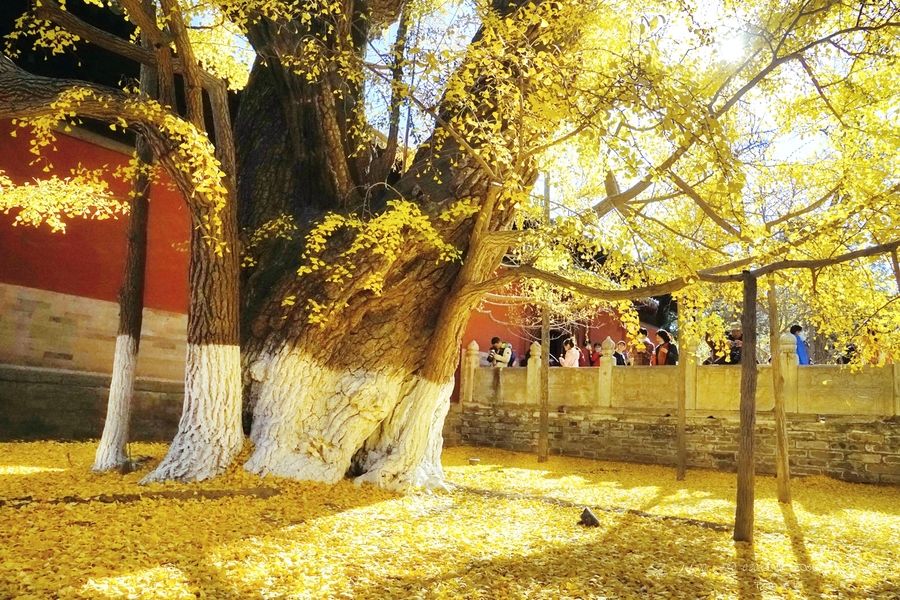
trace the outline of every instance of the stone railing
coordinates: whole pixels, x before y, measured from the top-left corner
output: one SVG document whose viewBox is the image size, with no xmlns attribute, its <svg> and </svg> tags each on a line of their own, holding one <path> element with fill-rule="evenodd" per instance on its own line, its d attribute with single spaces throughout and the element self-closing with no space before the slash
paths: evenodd
<svg viewBox="0 0 900 600">
<path fill-rule="evenodd" d="M 677 409 L 680 393 L 685 399 L 686 465 L 691 468 L 735 470 L 741 428 L 738 413 L 741 370 L 739 366 L 698 366 L 696 348 L 683 348 L 678 366 L 646 367 L 615 367 L 612 363 L 613 341 L 604 341 L 604 361 L 599 368 L 550 368 L 549 453 L 605 460 L 676 465 Z M 795 337 L 788 335 L 781 340 L 790 470 L 793 475 L 822 475 L 850 481 L 900 484 L 900 369 L 896 366 L 856 370 L 834 366 L 798 366 Z M 536 454 L 538 445 L 540 389 L 540 358 L 531 358 L 527 368 L 479 368 L 477 346 L 474 342 L 463 352 L 461 402 L 451 406 L 444 428 L 444 444 L 495 447 Z M 755 462 L 758 473 L 775 473 L 775 428 L 772 371 L 769 365 L 759 365 L 758 377 Z M 540 345 L 532 345 L 531 357 L 540 357 Z"/>
<path fill-rule="evenodd" d="M 613 341 L 608 337 L 604 342 L 601 366 L 585 368 L 550 368 L 549 373 L 550 406 L 552 410 L 578 407 L 616 413 L 653 412 L 671 412 L 676 409 L 679 395 L 684 394 L 687 414 L 737 412 L 739 404 L 741 369 L 739 365 L 699 365 L 696 344 L 682 349 L 680 364 L 676 366 L 618 367 L 613 365 Z M 798 366 L 795 337 L 786 333 L 781 339 L 781 357 L 786 412 L 798 414 L 892 416 L 900 415 L 900 365 L 869 367 L 854 371 L 847 367 L 828 365 Z M 540 345 L 536 341 L 531 347 L 531 357 L 526 368 L 478 367 L 478 345 L 473 341 L 462 353 L 460 402 L 490 405 L 538 405 L 540 401 Z M 772 411 L 774 405 L 773 377 L 770 365 L 758 365 L 757 411 Z"/>
</svg>

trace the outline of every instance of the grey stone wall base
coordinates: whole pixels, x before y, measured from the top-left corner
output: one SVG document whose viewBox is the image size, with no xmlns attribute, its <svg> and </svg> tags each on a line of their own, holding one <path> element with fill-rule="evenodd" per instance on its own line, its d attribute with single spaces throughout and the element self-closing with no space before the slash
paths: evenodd
<svg viewBox="0 0 900 600">
<path fill-rule="evenodd" d="M 106 374 L 6 365 L 0 365 L 0 441 L 41 439 L 72 440 L 97 439 L 102 435 L 111 377 Z M 135 384 L 135 395 L 131 421 L 131 438 L 137 441 L 170 441 L 175 434 L 182 409 L 184 387 L 182 382 L 147 378 L 138 378 Z"/>
<path fill-rule="evenodd" d="M 789 453 L 792 476 L 822 475 L 846 481 L 900 484 L 900 419 L 845 416 L 794 415 L 788 414 Z M 676 420 L 674 414 L 612 414 L 588 409 L 567 409 L 566 413 L 550 412 L 550 454 L 616 461 L 644 463 L 674 466 L 676 457 Z M 534 406 L 465 404 L 452 406 L 444 428 L 444 446 L 461 445 L 492 447 L 525 452 L 537 452 L 538 412 Z M 689 416 L 686 421 L 688 467 L 735 472 L 740 428 L 738 416 L 720 413 L 714 416 Z M 757 413 L 756 460 L 757 473 L 774 475 L 775 435 L 772 413 Z"/>
</svg>

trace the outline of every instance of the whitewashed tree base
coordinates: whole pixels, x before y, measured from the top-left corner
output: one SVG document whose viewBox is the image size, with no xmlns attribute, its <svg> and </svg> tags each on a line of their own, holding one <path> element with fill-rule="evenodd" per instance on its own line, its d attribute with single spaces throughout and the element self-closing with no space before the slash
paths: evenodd
<svg viewBox="0 0 900 600">
<path fill-rule="evenodd" d="M 356 480 L 398 491 L 406 491 L 412 486 L 443 487 L 443 474 L 440 465 L 441 431 L 453 383 L 440 385 L 397 372 L 364 370 L 338 371 L 323 365 L 307 354 L 296 351 L 286 352 L 257 361 L 252 367 L 256 400 L 251 437 L 256 449 L 244 467 L 251 473 L 333 483 L 345 477 L 358 450 L 364 447 L 363 474 Z"/>
<path fill-rule="evenodd" d="M 110 387 L 106 419 L 102 436 L 96 452 L 92 470 L 99 472 L 120 469 L 129 459 L 127 453 L 130 414 L 134 389 L 137 349 L 137 340 L 129 335 L 122 334 L 117 337 L 116 341 L 112 381 Z"/>
<path fill-rule="evenodd" d="M 232 345 L 202 345 L 188 344 L 184 408 L 177 433 L 163 461 L 140 482 L 143 484 L 167 480 L 188 481 L 202 481 L 217 476 L 227 468 L 242 448 L 240 367 L 239 347 Z"/>
</svg>

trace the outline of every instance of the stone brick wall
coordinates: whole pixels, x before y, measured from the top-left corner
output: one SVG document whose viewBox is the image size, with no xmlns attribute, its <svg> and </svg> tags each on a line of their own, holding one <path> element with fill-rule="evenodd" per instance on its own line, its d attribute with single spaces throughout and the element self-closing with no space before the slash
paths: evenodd
<svg viewBox="0 0 900 600">
<path fill-rule="evenodd" d="M 110 376 L 103 374 L 0 365 L 0 440 L 43 439 L 97 439 L 101 436 L 106 413 Z M 135 388 L 135 397 L 131 423 L 132 440 L 170 441 L 176 432 L 183 401 L 183 382 L 156 379 L 138 378 Z"/>
<path fill-rule="evenodd" d="M 900 418 L 877 419 L 865 416 L 829 416 L 822 422 L 814 415 L 788 414 L 789 451 L 792 475 L 823 475 L 843 480 L 877 483 L 900 483 Z M 676 428 L 674 415 L 647 413 L 617 414 L 590 408 L 567 409 L 565 413 L 550 412 L 550 448 L 552 454 L 618 461 L 674 465 Z M 465 445 L 495 447 L 524 452 L 537 452 L 538 414 L 536 408 L 511 405 L 459 404 L 453 405 L 445 423 L 444 445 Z M 691 416 L 687 418 L 687 463 L 689 467 L 735 471 L 739 434 L 739 419 L 734 416 L 703 417 Z M 759 473 L 774 474 L 774 422 L 770 414 L 762 413 L 757 415 L 756 468 Z"/>
<path fill-rule="evenodd" d="M 0 364 L 111 374 L 118 326 L 118 303 L 0 283 Z M 138 376 L 177 380 L 184 376 L 187 318 L 185 314 L 144 308 L 140 353 L 136 369 Z"/>
</svg>

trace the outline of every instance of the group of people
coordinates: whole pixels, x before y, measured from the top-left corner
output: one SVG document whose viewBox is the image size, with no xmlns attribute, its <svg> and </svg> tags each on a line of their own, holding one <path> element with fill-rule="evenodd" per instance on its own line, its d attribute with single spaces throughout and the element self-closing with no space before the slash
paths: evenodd
<svg viewBox="0 0 900 600">
<path fill-rule="evenodd" d="M 669 332 L 661 328 L 655 333 L 656 345 L 649 338 L 647 329 L 639 328 L 640 338 L 629 351 L 626 341 L 617 341 L 613 355 L 614 365 L 621 366 L 677 365 L 678 361 L 678 348 Z M 551 365 L 554 359 L 561 367 L 599 367 L 602 354 L 602 347 L 600 343 L 591 344 L 589 338 L 585 339 L 582 349 L 578 348 L 574 338 L 567 338 L 563 344 L 563 351 L 559 357 L 551 357 Z M 728 350 L 726 354 L 718 355 L 714 342 L 708 335 L 707 342 L 711 349 L 710 357 L 702 364 L 740 364 L 742 359 L 743 341 L 743 334 L 740 322 L 735 321 L 730 324 L 730 330 L 725 336 L 728 342 Z M 514 366 L 516 362 L 516 355 L 510 342 L 504 342 L 498 337 L 493 337 L 487 359 L 490 364 L 496 367 Z M 800 365 L 809 365 L 810 363 L 803 327 L 795 324 L 789 329 L 797 342 L 797 353 Z"/>
<path fill-rule="evenodd" d="M 614 364 L 620 366 L 676 365 L 678 360 L 678 349 L 667 330 L 660 329 L 656 333 L 656 344 L 650 341 L 646 328 L 639 328 L 640 338 L 630 351 L 625 341 L 618 341 L 613 354 Z M 563 341 L 563 351 L 559 357 L 551 357 L 551 365 L 554 358 L 561 367 L 580 367 L 599 366 L 602 355 L 602 347 L 600 343 L 591 344 L 589 339 L 585 339 L 582 351 L 578 349 L 574 337 Z M 511 343 L 502 341 L 499 337 L 493 337 L 487 359 L 492 366 L 499 367 L 514 366 L 516 358 Z"/>
<path fill-rule="evenodd" d="M 710 348 L 710 357 L 703 364 L 707 365 L 732 364 L 740 364 L 742 360 L 743 340 L 742 324 L 736 320 L 730 324 L 730 330 L 725 336 L 728 343 L 727 353 L 719 355 L 716 349 L 715 343 L 708 335 L 706 341 Z M 790 327 L 790 332 L 796 340 L 796 351 L 800 365 L 807 365 L 811 364 L 806 343 L 806 335 L 801 325 L 795 324 Z"/>
</svg>

